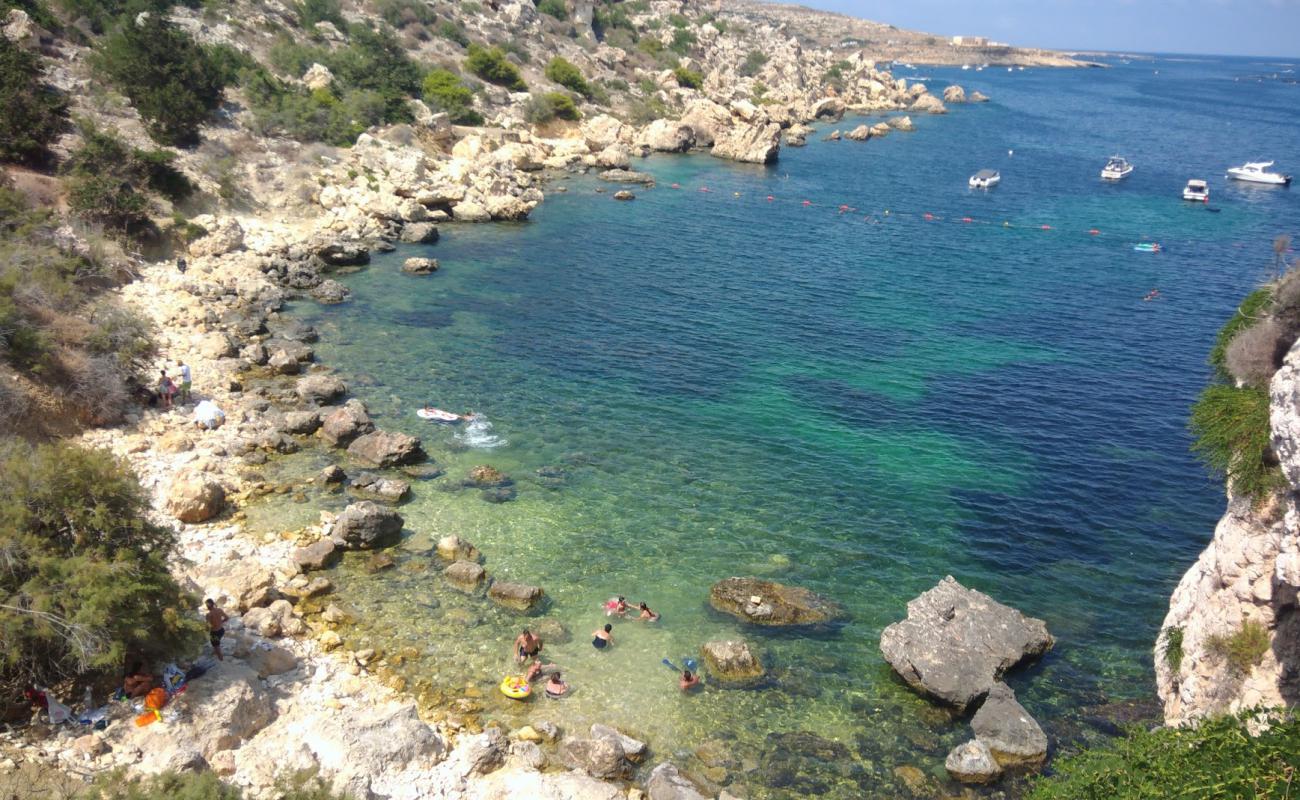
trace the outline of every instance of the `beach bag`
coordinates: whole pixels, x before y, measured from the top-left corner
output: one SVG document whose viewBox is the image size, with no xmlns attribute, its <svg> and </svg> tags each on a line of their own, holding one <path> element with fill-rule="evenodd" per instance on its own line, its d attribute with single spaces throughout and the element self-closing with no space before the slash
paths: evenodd
<svg viewBox="0 0 1300 800">
<path fill-rule="evenodd" d="M 186 675 L 174 664 L 169 664 L 163 669 L 162 680 L 163 687 L 169 696 L 174 695 L 184 690 L 186 682 Z"/>
</svg>

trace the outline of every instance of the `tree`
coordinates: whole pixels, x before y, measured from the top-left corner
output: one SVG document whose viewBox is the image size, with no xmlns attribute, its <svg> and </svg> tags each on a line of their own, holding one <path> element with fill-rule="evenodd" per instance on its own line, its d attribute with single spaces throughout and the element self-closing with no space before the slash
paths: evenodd
<svg viewBox="0 0 1300 800">
<path fill-rule="evenodd" d="M 99 56 L 100 64 L 116 87 L 130 99 L 145 120 L 148 133 L 156 142 L 173 145 L 190 145 L 197 142 L 199 127 L 222 102 L 227 72 L 214 62 L 205 49 L 159 14 L 151 14 L 141 21 L 129 21 L 103 43 Z"/>
<path fill-rule="evenodd" d="M 545 75 L 548 79 L 585 97 L 592 97 L 592 88 L 584 78 L 579 68 L 561 56 L 555 56 L 548 63 L 545 69 Z"/>
<path fill-rule="evenodd" d="M 117 671 L 129 655 L 148 658 L 173 655 L 196 643 L 203 627 L 188 613 L 198 602 L 180 590 L 165 562 L 175 544 L 170 530 L 147 520 L 149 504 L 134 475 L 108 453 L 59 442 L 32 447 L 15 441 L 0 456 L 0 551 L 5 554 L 5 567 L 0 576 L 0 674 L 7 685 L 31 682 L 45 685 L 80 673 Z"/>
<path fill-rule="evenodd" d="M 99 130 L 93 124 L 84 123 L 81 130 L 83 142 L 64 167 L 68 176 L 69 202 L 73 210 L 112 229 L 130 234 L 137 233 L 149 226 L 150 192 L 156 192 L 176 202 L 193 192 L 193 185 L 171 165 L 174 155 L 166 151 L 145 151 L 133 148 L 110 134 Z"/>
<path fill-rule="evenodd" d="M 486 48 L 476 43 L 469 44 L 466 66 L 472 73 L 489 82 L 506 87 L 512 91 L 526 91 L 527 87 L 518 68 L 506 58 L 505 53 L 498 47 Z"/>
<path fill-rule="evenodd" d="M 67 102 L 62 96 L 42 81 L 40 64 L 37 56 L 0 35 L 0 108 L 5 109 L 0 115 L 0 160 L 34 164 L 45 163 L 49 158 L 48 146 L 66 126 Z"/>
</svg>

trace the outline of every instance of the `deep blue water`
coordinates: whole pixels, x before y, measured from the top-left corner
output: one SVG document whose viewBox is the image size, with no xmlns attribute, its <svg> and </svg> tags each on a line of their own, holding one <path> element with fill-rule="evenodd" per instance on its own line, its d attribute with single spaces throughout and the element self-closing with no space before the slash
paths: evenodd
<svg viewBox="0 0 1300 800">
<path fill-rule="evenodd" d="M 319 355 L 344 372 L 383 426 L 420 434 L 448 477 L 420 486 L 403 511 L 417 540 L 456 531 L 482 547 L 493 575 L 542 583 L 575 642 L 549 648 L 580 691 L 557 712 L 570 721 L 609 719 L 674 743 L 682 760 L 708 738 L 736 739 L 759 756 L 727 773 L 753 796 L 799 795 L 763 764 L 768 734 L 803 730 L 850 744 L 861 771 L 827 783 L 828 796 L 891 795 L 892 767 L 912 762 L 937 775 L 946 749 L 966 736 L 963 724 L 916 720 L 925 707 L 891 678 L 875 647 L 881 627 L 903 616 L 906 601 L 948 573 L 1048 622 L 1059 646 L 1014 685 L 1051 733 L 1080 706 L 1152 695 L 1151 651 L 1172 587 L 1210 537 L 1223 505 L 1222 486 L 1188 454 L 1187 410 L 1209 375 L 1204 361 L 1215 332 L 1250 288 L 1270 275 L 1274 236 L 1300 233 L 1300 191 L 1227 184 L 1225 167 L 1264 156 L 1300 172 L 1300 86 L 1252 77 L 1286 68 L 1249 59 L 1159 60 L 1077 71 L 916 69 L 935 92 L 951 81 L 993 98 L 938 117 L 914 117 L 918 131 L 861 143 L 812 140 L 764 169 L 698 155 L 647 159 L 660 184 L 620 204 L 591 176 L 561 176 L 528 224 L 445 227 L 439 244 L 386 255 L 348 280 L 356 299 L 339 307 L 302 310 L 326 331 Z M 421 647 L 429 657 L 408 672 L 435 685 L 496 685 L 518 622 L 445 589 L 434 575 L 407 570 L 367 578 L 344 569 L 338 579 L 379 624 L 354 636 Z M 748 632 L 706 608 L 708 585 L 731 574 L 758 574 L 822 591 L 847 605 L 851 621 L 829 637 Z M 753 640 L 779 680 L 769 689 L 678 697 L 659 658 L 693 653 L 705 639 L 740 635 Z M 665 613 L 658 629 L 620 622 L 614 651 L 597 658 L 584 638 L 606 597 L 622 593 Z M 508 445 L 480 450 L 411 415 L 422 402 L 484 412 Z M 517 478 L 517 500 L 495 505 L 455 485 L 477 463 L 491 463 Z M 1097 173 L 1113 152 L 1137 165 L 1129 180 L 1106 186 Z M 401 259 L 427 251 L 443 264 L 434 277 L 401 275 Z M 1179 198 L 1190 177 L 1210 179 L 1214 213 Z M 984 166 L 1001 169 L 1003 184 L 988 193 L 967 190 L 966 177 Z M 558 488 L 534 477 L 536 468 L 559 465 L 568 477 Z M 1162 242 L 1160 254 L 1133 252 L 1136 241 Z M 486 712 L 512 719 L 522 712 L 499 702 Z"/>
</svg>

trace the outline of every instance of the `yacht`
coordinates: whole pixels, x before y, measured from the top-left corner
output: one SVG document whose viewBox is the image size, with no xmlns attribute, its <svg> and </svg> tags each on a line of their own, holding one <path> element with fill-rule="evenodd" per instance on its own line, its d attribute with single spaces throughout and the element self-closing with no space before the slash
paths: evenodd
<svg viewBox="0 0 1300 800">
<path fill-rule="evenodd" d="M 1102 179 L 1114 181 L 1120 180 L 1128 176 L 1133 170 L 1133 166 L 1124 158 L 1120 156 L 1111 156 L 1100 174 Z"/>
<path fill-rule="evenodd" d="M 1288 186 L 1292 180 L 1291 176 L 1269 171 L 1269 167 L 1273 166 L 1273 161 L 1265 162 L 1249 162 L 1241 166 L 1228 169 L 1227 173 L 1228 177 L 1243 181 L 1266 184 Z"/>
<path fill-rule="evenodd" d="M 987 189 L 996 186 L 1000 181 L 1000 174 L 997 170 L 983 169 L 971 176 L 968 183 L 971 188 Z"/>
<path fill-rule="evenodd" d="M 1204 180 L 1198 179 L 1190 179 L 1183 191 L 1183 200 L 1208 203 L 1209 195 L 1208 183 Z"/>
</svg>

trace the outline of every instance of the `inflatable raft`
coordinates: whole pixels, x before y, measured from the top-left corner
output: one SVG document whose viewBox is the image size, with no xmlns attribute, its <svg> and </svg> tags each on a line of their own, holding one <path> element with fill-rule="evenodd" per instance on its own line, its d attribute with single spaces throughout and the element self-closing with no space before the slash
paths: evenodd
<svg viewBox="0 0 1300 800">
<path fill-rule="evenodd" d="M 501 693 L 510 698 L 515 699 L 524 699 L 530 696 L 531 692 L 531 684 L 522 676 L 514 675 L 516 676 L 506 676 L 498 687 Z"/>
<path fill-rule="evenodd" d="M 439 422 L 452 423 L 461 421 L 461 416 L 457 414 L 439 409 L 433 408 L 421 408 L 416 411 L 416 415 L 422 419 Z"/>
</svg>

